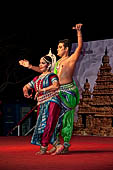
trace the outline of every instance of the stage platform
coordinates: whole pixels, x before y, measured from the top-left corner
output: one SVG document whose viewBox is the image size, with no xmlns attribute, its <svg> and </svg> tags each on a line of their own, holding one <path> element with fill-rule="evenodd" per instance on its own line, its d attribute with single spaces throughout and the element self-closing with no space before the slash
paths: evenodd
<svg viewBox="0 0 113 170">
<path fill-rule="evenodd" d="M 107 137 L 85 136 L 72 136 L 72 138 L 70 144 L 71 144 L 70 151 L 68 154 L 62 155 L 54 155 L 56 156 L 48 155 L 35 155 L 35 152 L 39 151 L 39 146 L 37 146 L 30 144 L 31 138 L 31 136 L 2 136 L 4 137 L 0 137 L 0 170 L 113 170 L 113 138 L 111 137 Z M 49 149 L 52 148 L 50 144 Z"/>
</svg>

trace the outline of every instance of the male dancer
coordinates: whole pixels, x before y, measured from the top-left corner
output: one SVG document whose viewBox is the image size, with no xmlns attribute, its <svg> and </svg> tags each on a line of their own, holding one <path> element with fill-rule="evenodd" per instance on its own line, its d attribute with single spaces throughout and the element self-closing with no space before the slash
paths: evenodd
<svg viewBox="0 0 113 170">
<path fill-rule="evenodd" d="M 78 89 L 74 81 L 73 80 L 73 75 L 77 60 L 80 55 L 82 48 L 83 41 L 82 40 L 82 35 L 81 30 L 82 24 L 77 24 L 72 28 L 77 30 L 78 44 L 78 45 L 74 52 L 70 57 L 69 54 L 69 45 L 70 47 L 69 41 L 68 39 L 62 40 L 60 40 L 58 46 L 57 51 L 57 55 L 61 57 L 62 58 L 58 60 L 55 67 L 54 72 L 58 75 L 60 86 L 60 95 L 62 103 L 63 108 L 62 109 L 61 116 L 59 120 L 59 123 L 62 122 L 61 136 L 63 137 L 64 143 L 63 145 L 57 143 L 52 149 L 50 152 L 55 151 L 53 154 L 54 155 L 63 153 L 67 153 L 69 149 L 70 144 L 69 143 L 71 139 L 72 135 L 73 128 L 74 116 L 75 108 L 79 102 L 79 94 Z M 26 60 L 20 60 L 19 63 L 25 67 L 27 67 L 32 70 L 40 72 L 40 71 L 39 67 L 33 66 Z"/>
</svg>

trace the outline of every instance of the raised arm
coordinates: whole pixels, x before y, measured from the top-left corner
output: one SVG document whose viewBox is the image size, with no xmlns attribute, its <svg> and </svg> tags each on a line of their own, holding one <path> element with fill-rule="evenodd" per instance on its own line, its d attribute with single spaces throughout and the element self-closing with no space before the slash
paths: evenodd
<svg viewBox="0 0 113 170">
<path fill-rule="evenodd" d="M 30 64 L 28 60 L 24 59 L 25 60 L 20 60 L 19 63 L 20 65 L 29 69 L 31 69 L 37 72 L 41 72 L 39 67 L 38 66 L 34 66 L 31 64 Z"/>
<path fill-rule="evenodd" d="M 69 58 L 70 61 L 75 63 L 77 60 L 81 52 L 83 43 L 82 36 L 81 28 L 83 24 L 76 24 L 75 27 L 71 28 L 74 29 L 78 30 L 77 31 L 77 37 L 78 45 L 74 52 Z"/>
</svg>

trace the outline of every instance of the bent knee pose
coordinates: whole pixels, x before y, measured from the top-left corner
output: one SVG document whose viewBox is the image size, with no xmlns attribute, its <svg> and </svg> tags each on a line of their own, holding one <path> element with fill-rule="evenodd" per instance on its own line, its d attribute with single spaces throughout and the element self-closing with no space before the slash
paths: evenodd
<svg viewBox="0 0 113 170">
<path fill-rule="evenodd" d="M 62 128 L 61 133 L 62 136 L 64 140 L 64 142 L 62 145 L 57 143 L 57 146 L 54 147 L 53 151 L 55 151 L 54 154 L 58 154 L 67 152 L 69 148 L 70 144 L 69 144 L 72 134 L 73 129 L 73 125 L 74 111 L 76 106 L 79 102 L 79 94 L 78 89 L 73 79 L 73 75 L 77 60 L 80 55 L 82 49 L 82 45 L 83 43 L 81 30 L 82 24 L 77 24 L 72 28 L 75 29 L 77 31 L 77 35 L 78 45 L 74 52 L 71 56 L 69 56 L 70 46 L 70 42 L 68 39 L 60 40 L 58 44 L 57 53 L 58 56 L 61 57 L 56 63 L 55 67 L 54 72 L 58 76 L 60 85 L 60 93 L 59 93 L 62 103 L 62 110 L 61 112 L 57 129 L 59 135 L 59 131 L 58 129 Z M 20 64 L 24 66 L 22 63 L 23 62 L 29 64 L 26 66 L 33 70 L 40 72 L 40 71 L 39 67 L 33 66 L 30 64 L 22 60 L 21 59 Z"/>
<path fill-rule="evenodd" d="M 37 108 L 38 116 L 35 128 L 31 141 L 31 143 L 36 145 L 40 145 L 40 151 L 36 153 L 41 154 L 45 154 L 49 143 L 53 145 L 56 143 L 56 134 L 55 129 L 58 119 L 61 109 L 60 104 L 60 100 L 58 92 L 59 84 L 58 78 L 56 74 L 50 72 L 51 64 L 51 59 L 49 56 L 45 56 L 41 58 L 39 67 L 42 74 L 39 76 L 37 76 L 30 82 L 23 87 L 23 92 L 25 97 L 30 98 L 31 96 L 32 95 L 28 95 L 28 90 L 32 88 L 35 89 L 36 93 L 35 97 L 37 100 Z"/>
</svg>

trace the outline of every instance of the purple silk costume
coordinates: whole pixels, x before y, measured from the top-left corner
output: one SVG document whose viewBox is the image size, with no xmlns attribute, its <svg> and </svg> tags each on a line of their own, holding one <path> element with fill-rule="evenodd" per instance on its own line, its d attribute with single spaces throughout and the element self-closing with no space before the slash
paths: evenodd
<svg viewBox="0 0 113 170">
<path fill-rule="evenodd" d="M 37 114 L 38 116 L 34 132 L 31 140 L 31 144 L 40 145 L 46 147 L 44 146 L 48 146 L 49 143 L 54 144 L 54 143 L 56 140 L 56 133 L 55 129 L 60 113 L 61 109 L 60 104 L 60 99 L 58 94 L 58 90 L 50 92 L 49 91 L 43 92 L 40 93 L 37 98 Z M 51 83 L 58 80 L 58 76 L 53 73 L 51 73 L 47 75 L 42 77 L 43 76 L 36 77 L 30 82 L 29 83 L 30 87 L 35 89 L 35 91 L 39 90 L 40 89 L 45 88 L 53 84 Z"/>
</svg>

